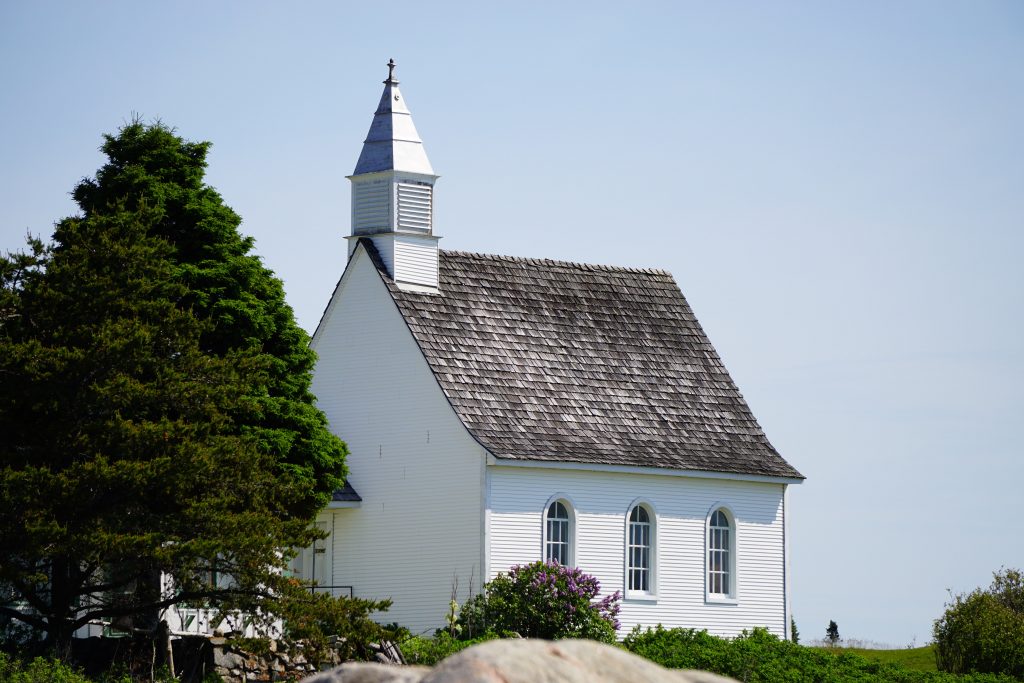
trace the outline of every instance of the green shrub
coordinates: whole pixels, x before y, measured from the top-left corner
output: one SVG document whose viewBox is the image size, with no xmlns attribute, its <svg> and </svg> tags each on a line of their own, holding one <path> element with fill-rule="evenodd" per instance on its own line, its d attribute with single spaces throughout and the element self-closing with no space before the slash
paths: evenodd
<svg viewBox="0 0 1024 683">
<path fill-rule="evenodd" d="M 956 673 L 981 672 L 1009 674 L 1018 678 L 1024 678 L 1024 577 L 1019 570 L 1009 569 L 994 574 L 994 580 L 988 590 L 977 589 L 969 594 L 956 596 L 946 606 L 945 613 L 933 624 L 937 665 L 941 670 Z"/>
<path fill-rule="evenodd" d="M 501 633 L 515 633 L 521 636 L 546 639 L 571 638 L 585 638 L 612 643 L 619 625 L 617 618 L 621 596 L 618 591 L 600 600 L 596 599 L 600 589 L 598 580 L 576 568 L 565 567 L 556 563 L 539 561 L 526 565 L 516 565 L 484 586 L 484 593 L 468 601 L 459 612 L 459 634 L 467 639 L 489 631 Z"/>
<path fill-rule="evenodd" d="M 0 651 L 0 683 L 91 683 L 86 677 L 69 666 L 57 660 L 47 659 L 40 657 L 27 661 L 21 661 Z"/>
<path fill-rule="evenodd" d="M 472 639 L 462 640 L 456 639 L 448 631 L 439 630 L 433 639 L 417 636 L 409 638 L 400 644 L 401 651 L 408 664 L 415 664 L 429 666 L 433 666 L 449 656 L 478 643 L 499 638 L 497 634 L 489 633 Z"/>
<path fill-rule="evenodd" d="M 668 668 L 685 668 L 709 671 L 750 683 L 801 683 L 805 681 L 825 681 L 833 683 L 1011 683 L 1015 680 L 1006 675 L 974 674 L 964 676 L 910 669 L 898 664 L 886 663 L 839 650 L 805 647 L 780 639 L 761 628 L 746 632 L 734 639 L 719 638 L 702 631 L 690 629 L 665 629 L 659 626 L 653 629 L 635 628 L 625 639 L 623 645 L 630 651 Z"/>
</svg>

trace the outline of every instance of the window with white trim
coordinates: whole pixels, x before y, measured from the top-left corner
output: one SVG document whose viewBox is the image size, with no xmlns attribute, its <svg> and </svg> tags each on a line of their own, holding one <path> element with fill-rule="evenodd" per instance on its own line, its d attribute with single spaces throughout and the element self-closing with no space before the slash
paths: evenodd
<svg viewBox="0 0 1024 683">
<path fill-rule="evenodd" d="M 563 501 L 557 500 L 549 505 L 545 513 L 544 561 L 555 562 L 564 566 L 570 566 L 571 526 L 571 522 L 567 505 Z"/>
<path fill-rule="evenodd" d="M 724 509 L 719 508 L 714 511 L 709 519 L 708 532 L 707 579 L 709 596 L 720 598 L 730 598 L 735 596 L 735 577 L 734 572 L 735 536 L 731 520 L 729 516 Z"/>
<path fill-rule="evenodd" d="M 649 511 L 642 505 L 636 505 L 630 512 L 628 520 L 627 569 L 627 586 L 629 591 L 648 593 L 652 592 L 652 571 L 653 527 Z"/>
</svg>

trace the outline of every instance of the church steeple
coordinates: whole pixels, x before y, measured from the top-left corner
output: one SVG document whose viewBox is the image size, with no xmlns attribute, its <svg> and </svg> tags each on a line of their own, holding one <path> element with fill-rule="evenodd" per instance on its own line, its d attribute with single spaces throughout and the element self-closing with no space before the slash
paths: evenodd
<svg viewBox="0 0 1024 683">
<path fill-rule="evenodd" d="M 399 83 L 394 77 L 395 60 L 390 60 L 388 78 L 384 81 L 385 87 L 353 174 L 392 170 L 399 170 L 430 175 L 434 173 L 408 109 L 398 87 Z"/>
<path fill-rule="evenodd" d="M 395 62 L 391 59 L 388 64 L 389 72 L 381 98 L 353 174 L 348 177 L 352 184 L 352 216 L 349 255 L 354 249 L 358 238 L 365 237 L 372 239 L 390 275 L 400 287 L 431 292 L 437 292 L 438 237 L 433 234 L 434 205 L 433 186 L 438 177 L 434 173 L 394 75 Z"/>
</svg>

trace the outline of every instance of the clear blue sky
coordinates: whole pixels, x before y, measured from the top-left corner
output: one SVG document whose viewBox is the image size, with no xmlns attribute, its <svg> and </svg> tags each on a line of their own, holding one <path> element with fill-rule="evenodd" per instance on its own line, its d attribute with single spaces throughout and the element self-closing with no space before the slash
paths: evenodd
<svg viewBox="0 0 1024 683">
<path fill-rule="evenodd" d="M 301 325 L 312 331 L 343 267 L 351 173 L 391 58 L 437 173 L 437 224 L 444 248 L 669 269 L 680 284 L 773 443 L 809 480 L 791 491 L 791 547 L 794 613 L 804 638 L 821 637 L 830 618 L 843 634 L 898 645 L 925 642 L 948 594 L 986 584 L 1000 565 L 1024 567 L 1024 359 L 1024 3 L 1011 2 L 530 3 L 8 2 L 0 3 L 0 249 L 18 249 L 27 229 L 48 237 L 54 221 L 75 211 L 67 192 L 100 165 L 99 138 L 137 114 L 173 125 L 187 138 L 213 141 L 208 180 L 241 215 L 265 262 L 282 278 Z"/>
</svg>

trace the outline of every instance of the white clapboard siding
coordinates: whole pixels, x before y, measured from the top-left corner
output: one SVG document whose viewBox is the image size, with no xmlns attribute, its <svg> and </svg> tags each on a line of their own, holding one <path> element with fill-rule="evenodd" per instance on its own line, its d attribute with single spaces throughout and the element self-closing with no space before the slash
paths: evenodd
<svg viewBox="0 0 1024 683">
<path fill-rule="evenodd" d="M 557 494 L 573 502 L 575 518 L 575 564 L 600 579 L 603 595 L 625 589 L 625 521 L 632 503 L 640 498 L 656 511 L 655 599 L 622 601 L 620 638 L 636 625 L 706 629 L 715 635 L 736 636 L 743 630 L 762 625 L 781 637 L 787 636 L 784 555 L 783 508 L 784 488 L 783 484 L 683 477 L 489 465 L 487 477 L 488 578 L 514 565 L 540 559 L 544 505 Z M 736 604 L 715 604 L 705 601 L 705 522 L 714 505 L 726 505 L 736 517 Z"/>
<path fill-rule="evenodd" d="M 333 429 L 349 445 L 349 481 L 363 499 L 359 507 L 325 512 L 333 517 L 332 582 L 336 585 L 352 585 L 357 598 L 393 598 L 394 606 L 378 619 L 398 622 L 416 632 L 442 627 L 454 578 L 459 581 L 461 602 L 471 580 L 480 588 L 484 452 L 468 434 L 443 395 L 417 345 L 364 249 L 357 248 L 311 343 L 319 356 L 312 388 Z"/>
</svg>

